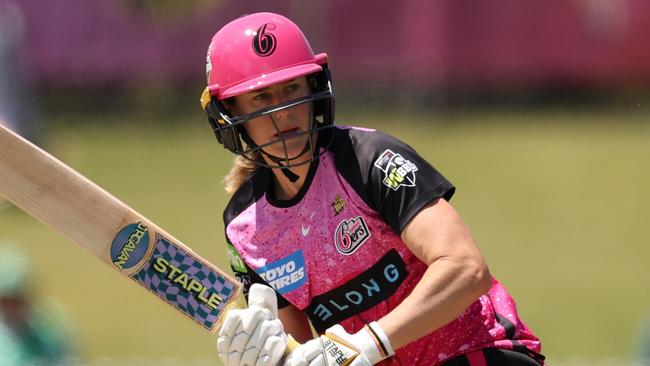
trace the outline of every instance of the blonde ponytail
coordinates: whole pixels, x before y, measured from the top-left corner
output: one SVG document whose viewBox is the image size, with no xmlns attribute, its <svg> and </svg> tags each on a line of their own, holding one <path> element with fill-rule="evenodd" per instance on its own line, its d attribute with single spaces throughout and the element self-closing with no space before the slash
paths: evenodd
<svg viewBox="0 0 650 366">
<path fill-rule="evenodd" d="M 241 155 L 239 155 L 234 159 L 233 166 L 228 174 L 224 177 L 225 190 L 231 194 L 238 190 L 243 183 L 260 167 Z M 254 151 L 251 156 L 251 159 L 259 162 L 263 162 L 263 159 L 259 151 Z"/>
</svg>

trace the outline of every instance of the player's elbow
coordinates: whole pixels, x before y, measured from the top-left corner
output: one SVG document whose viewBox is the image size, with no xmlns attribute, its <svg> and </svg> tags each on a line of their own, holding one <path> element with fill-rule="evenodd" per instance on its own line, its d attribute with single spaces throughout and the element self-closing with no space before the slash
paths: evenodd
<svg viewBox="0 0 650 366">
<path fill-rule="evenodd" d="M 483 258 L 473 258 L 466 260 L 463 266 L 463 270 L 465 281 L 465 285 L 469 296 L 475 299 L 488 292 L 492 285 L 492 276 Z"/>
</svg>

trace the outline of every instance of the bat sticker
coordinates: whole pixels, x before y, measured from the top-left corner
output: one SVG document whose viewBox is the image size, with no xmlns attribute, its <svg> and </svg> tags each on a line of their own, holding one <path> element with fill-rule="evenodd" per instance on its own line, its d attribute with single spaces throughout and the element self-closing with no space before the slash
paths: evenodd
<svg viewBox="0 0 650 366">
<path fill-rule="evenodd" d="M 200 262 L 192 255 L 182 248 L 157 233 L 155 239 L 155 247 L 152 254 L 145 262 L 141 269 L 129 277 L 134 280 L 172 306 L 207 329 L 211 331 L 232 295 L 237 291 L 233 282 L 208 266 Z M 148 235 L 146 228 L 142 223 L 126 225 L 119 233 L 114 242 L 120 242 L 117 237 L 124 236 L 129 232 L 127 244 L 123 248 L 134 243 L 136 249 L 140 248 L 135 241 L 139 238 L 142 247 L 147 248 L 146 241 L 142 240 Z M 131 263 L 130 257 L 125 263 Z"/>
<path fill-rule="evenodd" d="M 141 222 L 124 226 L 118 233 L 112 243 L 110 253 L 112 262 L 118 269 L 123 270 L 132 268 L 142 260 L 146 254 L 149 244 L 149 238 L 148 227 Z"/>
</svg>

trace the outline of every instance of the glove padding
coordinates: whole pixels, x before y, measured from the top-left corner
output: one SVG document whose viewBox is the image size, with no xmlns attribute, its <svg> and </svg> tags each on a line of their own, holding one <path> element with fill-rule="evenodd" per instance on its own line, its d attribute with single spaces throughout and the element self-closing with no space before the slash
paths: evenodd
<svg viewBox="0 0 650 366">
<path fill-rule="evenodd" d="M 370 330 L 368 325 L 355 334 L 348 334 L 341 325 L 336 325 L 326 330 L 325 334 L 316 339 L 311 340 L 292 351 L 285 359 L 283 366 L 371 366 L 395 354 L 388 339 L 375 322 Z"/>
<path fill-rule="evenodd" d="M 272 288 L 259 284 L 253 284 L 249 290 L 248 301 L 249 307 L 245 309 L 238 309 L 228 312 L 217 338 L 217 349 L 224 366 L 275 366 L 283 355 L 287 346 L 287 336 L 284 332 L 282 324 L 278 317 L 277 300 L 275 292 Z"/>
</svg>

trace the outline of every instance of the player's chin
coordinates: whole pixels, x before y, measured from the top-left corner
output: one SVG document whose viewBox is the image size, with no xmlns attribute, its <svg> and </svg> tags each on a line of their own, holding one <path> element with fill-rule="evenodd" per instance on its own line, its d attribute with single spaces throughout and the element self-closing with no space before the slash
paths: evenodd
<svg viewBox="0 0 650 366">
<path fill-rule="evenodd" d="M 290 161 L 298 158 L 302 155 L 306 148 L 308 149 L 308 138 L 305 137 L 303 138 L 284 139 L 284 144 L 282 141 L 278 141 L 269 146 L 270 147 L 263 149 L 268 153 L 282 159 L 286 159 Z"/>
</svg>

